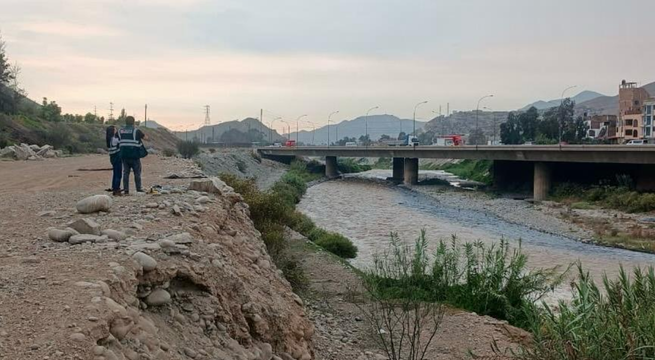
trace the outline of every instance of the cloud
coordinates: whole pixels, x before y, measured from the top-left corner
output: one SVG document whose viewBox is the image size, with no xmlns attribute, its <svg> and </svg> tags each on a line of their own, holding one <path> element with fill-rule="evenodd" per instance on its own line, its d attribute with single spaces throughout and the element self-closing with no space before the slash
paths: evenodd
<svg viewBox="0 0 655 360">
<path fill-rule="evenodd" d="M 25 22 L 14 24 L 14 26 L 17 30 L 27 32 L 44 35 L 61 37 L 80 38 L 107 37 L 115 37 L 125 35 L 125 32 L 119 29 L 95 24 L 84 24 L 61 21 L 34 21 L 32 22 Z"/>
</svg>

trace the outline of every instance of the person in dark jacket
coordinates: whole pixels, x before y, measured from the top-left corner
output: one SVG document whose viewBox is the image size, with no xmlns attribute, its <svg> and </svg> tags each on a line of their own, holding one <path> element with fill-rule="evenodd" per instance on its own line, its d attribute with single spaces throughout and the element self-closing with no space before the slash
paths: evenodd
<svg viewBox="0 0 655 360">
<path fill-rule="evenodd" d="M 118 130 L 114 125 L 107 127 L 106 132 L 106 143 L 108 151 L 110 158 L 110 162 L 112 166 L 112 175 L 111 190 L 114 196 L 121 196 L 121 188 L 120 190 L 122 171 L 122 161 L 120 156 L 119 147 L 119 141 Z"/>
<path fill-rule="evenodd" d="M 137 192 L 143 192 L 141 178 L 141 149 L 143 146 L 142 140 L 146 140 L 147 138 L 141 130 L 135 127 L 135 119 L 131 116 L 127 116 L 125 120 L 126 125 L 119 130 L 120 142 L 119 140 L 120 155 L 122 160 L 123 172 L 123 184 L 124 194 L 129 194 L 129 181 L 130 171 L 133 170 L 134 174 L 134 179 Z"/>
</svg>

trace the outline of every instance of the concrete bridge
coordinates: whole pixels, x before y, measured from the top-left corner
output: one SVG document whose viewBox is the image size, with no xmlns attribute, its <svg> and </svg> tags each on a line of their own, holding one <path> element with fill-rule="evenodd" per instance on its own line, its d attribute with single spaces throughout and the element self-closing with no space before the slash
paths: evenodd
<svg viewBox="0 0 655 360">
<path fill-rule="evenodd" d="M 474 146 L 442 147 L 432 146 L 402 147 L 389 146 L 355 147 L 267 147 L 256 150 L 265 157 L 282 158 L 301 156 L 326 157 L 326 176 L 331 177 L 338 176 L 337 157 L 386 157 L 393 158 L 393 173 L 392 178 L 410 184 L 416 184 L 418 180 L 419 165 L 418 158 L 443 159 L 473 159 L 494 161 L 494 186 L 503 189 L 513 182 L 522 183 L 531 182 L 535 200 L 542 200 L 546 198 L 554 178 L 560 181 L 596 181 L 601 178 L 615 179 L 617 175 L 629 175 L 635 182 L 638 189 L 655 190 L 655 146 L 597 145 L 527 146 Z"/>
</svg>

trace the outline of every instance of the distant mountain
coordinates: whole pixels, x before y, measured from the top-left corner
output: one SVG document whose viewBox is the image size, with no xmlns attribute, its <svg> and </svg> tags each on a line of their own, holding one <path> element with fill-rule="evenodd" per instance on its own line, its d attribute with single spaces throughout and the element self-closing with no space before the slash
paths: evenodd
<svg viewBox="0 0 655 360">
<path fill-rule="evenodd" d="M 554 100 L 546 101 L 540 100 L 536 102 L 527 105 L 519 111 L 524 111 L 534 106 L 539 110 L 543 110 L 559 106 L 562 99 L 556 99 Z M 577 104 L 596 99 L 602 97 L 606 97 L 605 95 L 592 91 L 584 91 L 571 98 Z"/>
<path fill-rule="evenodd" d="M 425 127 L 425 131 L 430 131 L 437 135 L 454 135 L 452 134 L 466 135 L 470 134 L 476 127 L 476 122 L 483 132 L 489 139 L 493 138 L 494 132 L 498 141 L 500 134 L 500 124 L 506 122 L 509 112 L 505 111 L 495 111 L 491 112 L 483 111 L 476 113 L 476 111 L 459 111 L 447 116 L 440 116 L 433 119 L 428 122 Z"/>
<path fill-rule="evenodd" d="M 205 143 L 217 142 L 230 143 L 257 142 L 280 142 L 286 140 L 275 131 L 272 131 L 258 120 L 253 118 L 247 118 L 240 121 L 236 120 L 202 127 L 196 130 L 188 131 L 177 131 L 173 133 L 181 140 L 193 140 Z"/>
<path fill-rule="evenodd" d="M 395 138 L 402 131 L 410 134 L 413 130 L 413 120 L 405 119 L 401 119 L 395 116 L 386 114 L 384 115 L 371 115 L 367 118 L 362 116 L 352 120 L 346 120 L 336 124 L 330 122 L 329 131 L 330 142 L 334 142 L 345 137 L 360 139 L 358 138 L 366 134 L 366 124 L 368 121 L 368 132 L 370 139 L 374 141 L 379 139 L 383 135 L 388 135 Z M 322 127 L 316 128 L 316 131 L 310 130 L 303 130 L 299 132 L 298 140 L 306 144 L 327 144 L 328 140 L 328 125 Z M 426 122 L 422 121 L 416 121 L 416 126 L 417 132 L 423 128 Z M 296 140 L 296 132 L 291 132 L 290 138 Z M 293 129 L 296 124 L 291 124 Z M 305 129 L 308 124 L 304 124 Z"/>
<path fill-rule="evenodd" d="M 576 112 L 581 113 L 585 112 L 596 115 L 618 115 L 619 109 L 619 100 L 618 95 L 614 96 L 605 96 L 594 98 L 594 99 L 578 103 L 576 101 Z M 646 85 L 642 86 L 651 96 L 655 97 L 655 81 Z"/>
</svg>

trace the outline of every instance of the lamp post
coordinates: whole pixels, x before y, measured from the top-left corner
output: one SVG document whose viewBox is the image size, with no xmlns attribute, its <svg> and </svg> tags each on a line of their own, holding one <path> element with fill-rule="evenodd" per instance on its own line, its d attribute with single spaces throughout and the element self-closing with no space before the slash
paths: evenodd
<svg viewBox="0 0 655 360">
<path fill-rule="evenodd" d="M 428 101 L 423 101 L 415 105 L 413 115 L 413 135 L 415 138 L 416 134 L 416 113 L 417 109 L 420 105 L 428 103 Z"/>
<path fill-rule="evenodd" d="M 308 116 L 309 115 L 305 114 L 300 116 L 296 119 L 297 130 L 296 139 L 296 146 L 298 145 L 299 139 L 299 122 L 301 118 Z"/>
<path fill-rule="evenodd" d="M 290 140 L 290 127 L 289 123 L 284 120 L 281 119 L 280 121 L 287 125 L 288 132 L 287 135 L 287 140 Z M 284 126 L 283 128 L 283 135 L 284 133 Z"/>
<path fill-rule="evenodd" d="M 563 123 L 563 117 L 562 108 L 564 97 L 565 92 L 569 90 L 577 87 L 577 85 L 573 85 L 566 88 L 562 91 L 561 100 L 559 110 L 559 119 L 560 117 L 559 124 L 559 145 L 561 146 L 562 141 Z"/>
<path fill-rule="evenodd" d="M 492 112 L 493 131 L 492 145 L 495 145 L 496 133 L 496 114 L 493 109 L 492 109 L 488 107 L 484 107 L 482 108 Z"/>
<path fill-rule="evenodd" d="M 270 124 L 269 131 L 269 143 L 272 143 L 272 135 L 274 122 L 277 120 L 281 120 L 282 118 L 280 117 L 276 117 L 278 118 L 273 119 Z"/>
<path fill-rule="evenodd" d="M 487 98 L 493 97 L 494 96 L 492 93 L 491 95 L 487 95 L 480 98 L 477 104 L 476 113 L 476 133 L 479 129 L 479 108 L 481 101 Z"/>
<path fill-rule="evenodd" d="M 330 144 L 330 120 L 333 115 L 339 113 L 339 111 L 335 111 L 331 113 L 330 113 L 328 117 L 328 136 L 327 145 L 329 148 Z"/>
<path fill-rule="evenodd" d="M 366 112 L 365 121 L 365 135 L 366 147 L 368 147 L 368 143 L 370 142 L 368 138 L 368 118 L 370 111 L 377 109 L 379 109 L 379 106 L 376 106 L 371 108 Z"/>
<path fill-rule="evenodd" d="M 316 130 L 315 123 L 311 122 L 312 121 L 305 120 L 304 122 L 311 124 L 313 128 L 312 135 L 312 145 L 315 145 L 315 132 Z"/>
</svg>

